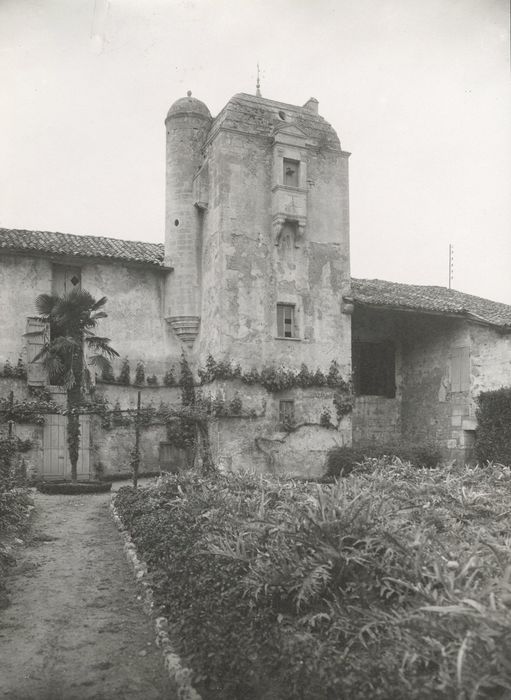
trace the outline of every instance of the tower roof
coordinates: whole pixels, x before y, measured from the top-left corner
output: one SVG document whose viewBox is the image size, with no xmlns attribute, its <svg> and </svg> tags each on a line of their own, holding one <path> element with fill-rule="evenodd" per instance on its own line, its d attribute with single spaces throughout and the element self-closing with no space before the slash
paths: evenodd
<svg viewBox="0 0 511 700">
<path fill-rule="evenodd" d="M 210 132 L 210 136 L 223 128 L 271 137 L 276 127 L 293 124 L 297 126 L 314 144 L 340 150 L 340 143 L 337 134 L 332 126 L 322 117 L 310 108 L 311 99 L 303 106 L 297 106 L 243 93 L 239 93 L 233 96 L 214 120 Z"/>
<path fill-rule="evenodd" d="M 170 108 L 167 115 L 167 119 L 178 115 L 189 114 L 197 115 L 211 119 L 211 115 L 209 110 L 205 103 L 198 99 L 192 96 L 191 91 L 188 91 L 186 97 L 180 98 L 173 103 Z"/>
</svg>

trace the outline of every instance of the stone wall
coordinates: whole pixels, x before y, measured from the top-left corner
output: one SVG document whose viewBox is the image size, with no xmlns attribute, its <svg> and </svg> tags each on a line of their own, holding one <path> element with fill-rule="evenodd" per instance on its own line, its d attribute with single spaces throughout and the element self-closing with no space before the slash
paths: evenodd
<svg viewBox="0 0 511 700">
<path fill-rule="evenodd" d="M 114 361 L 114 373 L 118 374 L 122 358 L 129 358 L 133 379 L 137 361 L 144 361 L 147 375 L 155 374 L 161 384 L 169 364 L 178 362 L 181 352 L 181 345 L 167 325 L 163 317 L 165 273 L 147 267 L 108 262 L 72 261 L 81 268 L 81 286 L 96 298 L 106 296 L 108 300 L 105 308 L 109 318 L 101 320 L 98 326 L 98 334 L 110 338 L 112 346 L 119 352 L 121 359 Z M 3 303 L 0 319 L 0 371 L 7 359 L 14 365 L 20 356 L 27 363 L 26 317 L 36 315 L 35 300 L 39 294 L 52 292 L 52 280 L 53 270 L 51 260 L 37 256 L 2 255 L 0 262 L 0 297 Z"/>
<path fill-rule="evenodd" d="M 511 386 L 511 333 L 503 333 L 495 328 L 480 325 L 472 324 L 470 328 L 471 354 L 471 372 L 472 394 L 474 398 L 482 391 L 488 391 Z"/>
<path fill-rule="evenodd" d="M 379 309 L 357 308 L 353 318 L 353 340 L 371 341 L 392 340 L 396 348 L 396 397 L 392 399 L 378 396 L 356 396 L 353 418 L 353 443 L 358 445 L 391 442 L 400 439 L 415 442 L 433 442 L 441 448 L 446 459 L 466 460 L 471 458 L 476 426 L 474 396 L 484 387 L 493 388 L 510 375 L 506 361 L 510 351 L 508 336 L 499 336 L 495 331 L 461 319 L 439 315 L 387 311 Z"/>
<path fill-rule="evenodd" d="M 217 359 L 230 359 L 241 364 L 244 369 L 272 364 L 298 368 L 302 362 L 314 369 L 318 366 L 326 370 L 335 358 L 346 376 L 350 371 L 350 318 L 341 313 L 340 298 L 350 290 L 347 191 L 347 158 L 338 152 L 312 149 L 302 154 L 307 166 L 307 221 L 303 241 L 284 235 L 277 246 L 272 219 L 273 148 L 270 140 L 257 136 L 220 130 L 208 147 L 209 205 L 204 217 L 202 280 L 204 290 L 201 314 L 201 327 L 197 349 L 201 362 L 210 353 Z M 294 305 L 299 338 L 287 339 L 277 338 L 276 307 L 278 302 Z"/>
<path fill-rule="evenodd" d="M 320 425 L 320 418 L 325 408 L 331 413 L 333 424 L 337 424 L 332 390 L 324 387 L 302 389 L 296 388 L 272 394 L 259 385 L 247 385 L 237 380 L 221 382 L 217 381 L 203 388 L 204 395 L 222 396 L 227 405 L 235 395 L 242 400 L 242 416 L 222 417 L 212 422 L 210 434 L 214 459 L 222 470 L 247 470 L 255 472 L 317 477 L 324 474 L 327 454 L 332 447 L 351 443 L 351 416 L 345 416 L 338 427 L 325 428 Z M 279 401 L 292 399 L 295 404 L 295 427 L 290 431 L 285 431 L 279 421 Z"/>
<path fill-rule="evenodd" d="M 19 357 L 26 363 L 26 340 L 23 336 L 26 332 L 26 317 L 36 315 L 35 300 L 39 294 L 51 292 L 52 267 L 50 261 L 37 257 L 12 256 L 3 254 L 0 258 L 0 298 L 2 302 L 2 307 L 0 315 L 0 371 L 6 359 L 15 365 Z"/>
</svg>

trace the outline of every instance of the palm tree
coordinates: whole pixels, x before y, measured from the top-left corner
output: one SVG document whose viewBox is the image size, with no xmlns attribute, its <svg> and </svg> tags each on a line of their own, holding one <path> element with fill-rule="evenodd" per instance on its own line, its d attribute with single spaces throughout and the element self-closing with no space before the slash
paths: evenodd
<svg viewBox="0 0 511 700">
<path fill-rule="evenodd" d="M 34 360 L 41 359 L 48 372 L 51 383 L 63 386 L 67 393 L 68 441 L 72 480 L 77 481 L 77 467 L 79 448 L 79 416 L 77 410 L 82 401 L 84 389 L 90 388 L 90 373 L 89 366 L 97 366 L 101 371 L 110 366 L 110 360 L 119 355 L 110 345 L 110 339 L 96 335 L 94 331 L 100 319 L 108 317 L 103 309 L 107 300 L 105 296 L 96 301 L 88 291 L 75 289 L 62 295 L 41 294 L 35 299 L 40 320 L 48 322 L 50 326 L 50 337 Z"/>
</svg>

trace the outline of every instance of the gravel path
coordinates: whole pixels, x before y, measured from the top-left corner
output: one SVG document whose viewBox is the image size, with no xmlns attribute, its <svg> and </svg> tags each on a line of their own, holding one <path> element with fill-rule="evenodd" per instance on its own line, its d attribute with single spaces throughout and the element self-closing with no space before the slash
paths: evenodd
<svg viewBox="0 0 511 700">
<path fill-rule="evenodd" d="M 57 496 L 36 493 L 31 540 L 17 551 L 17 564 L 8 582 L 12 604 L 0 613 L 0 700 L 176 700 L 165 673 L 160 651 L 155 647 L 152 623 L 144 613 L 132 573 L 124 556 L 122 540 L 109 514 L 109 495 Z"/>
</svg>

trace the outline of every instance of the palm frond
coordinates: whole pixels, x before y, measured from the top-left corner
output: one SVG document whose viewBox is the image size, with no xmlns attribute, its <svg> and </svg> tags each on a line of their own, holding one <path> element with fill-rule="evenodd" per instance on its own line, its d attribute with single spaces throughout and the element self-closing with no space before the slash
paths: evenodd
<svg viewBox="0 0 511 700">
<path fill-rule="evenodd" d="M 105 296 L 104 296 L 99 299 L 100 300 L 95 301 L 91 307 L 91 311 L 95 312 L 96 311 L 105 305 L 107 301 L 107 297 Z"/>
<path fill-rule="evenodd" d="M 119 357 L 119 353 L 115 349 L 110 346 L 110 339 L 105 337 L 93 336 L 89 337 L 86 337 L 85 340 L 87 347 L 94 351 L 101 353 L 106 356 L 110 358 Z"/>
<path fill-rule="evenodd" d="M 61 359 L 57 356 L 50 355 L 43 359 L 43 365 L 47 371 L 49 376 L 52 383 L 57 383 L 61 385 L 65 371 L 65 366 Z"/>
<path fill-rule="evenodd" d="M 44 318 L 40 320 L 46 320 L 53 312 L 60 299 L 57 295 L 43 293 L 37 296 L 35 303 L 38 313 Z"/>
<path fill-rule="evenodd" d="M 88 357 L 88 364 L 98 368 L 102 372 L 108 371 L 112 367 L 111 363 L 108 358 L 103 355 L 99 354 L 95 354 Z"/>
</svg>

